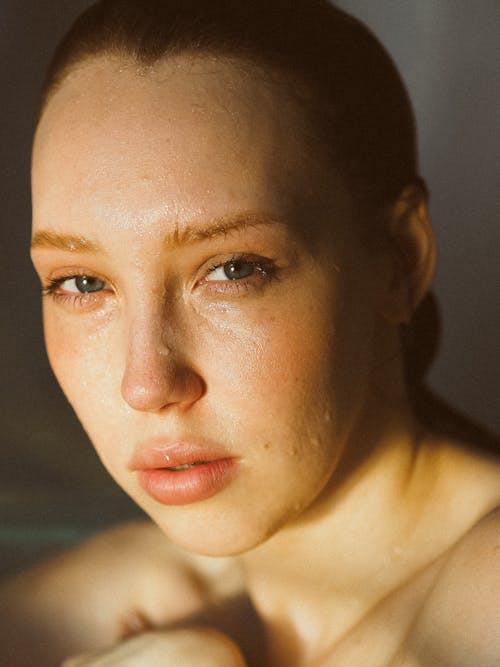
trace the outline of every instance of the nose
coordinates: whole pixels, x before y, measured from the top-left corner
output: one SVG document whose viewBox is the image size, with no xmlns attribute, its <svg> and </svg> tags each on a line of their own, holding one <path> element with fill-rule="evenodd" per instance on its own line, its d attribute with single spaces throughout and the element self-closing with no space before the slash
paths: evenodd
<svg viewBox="0 0 500 667">
<path fill-rule="evenodd" d="M 125 368 L 122 379 L 121 388 L 122 397 L 130 407 L 137 411 L 156 412 L 174 406 L 185 410 L 202 397 L 205 391 L 205 385 L 200 375 L 187 360 L 177 345 L 166 345 L 164 328 L 160 326 L 151 327 L 143 323 L 130 329 Z"/>
</svg>

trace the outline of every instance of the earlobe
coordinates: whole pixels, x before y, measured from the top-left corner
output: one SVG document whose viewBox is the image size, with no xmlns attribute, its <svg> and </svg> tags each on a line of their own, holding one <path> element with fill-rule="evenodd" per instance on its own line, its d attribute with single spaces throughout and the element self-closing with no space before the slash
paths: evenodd
<svg viewBox="0 0 500 667">
<path fill-rule="evenodd" d="M 431 286 L 435 271 L 436 259 L 435 237 L 428 218 L 427 196 L 424 185 L 417 183 L 406 187 L 391 208 L 386 223 L 386 228 L 392 253 L 392 271 L 391 280 L 381 304 L 380 311 L 383 316 L 392 323 L 399 324 L 409 322 L 415 310 Z"/>
</svg>

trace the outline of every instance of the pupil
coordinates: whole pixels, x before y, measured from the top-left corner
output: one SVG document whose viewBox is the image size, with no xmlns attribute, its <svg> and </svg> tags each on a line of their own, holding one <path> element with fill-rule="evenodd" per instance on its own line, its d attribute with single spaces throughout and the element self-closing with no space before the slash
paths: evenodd
<svg viewBox="0 0 500 667">
<path fill-rule="evenodd" d="M 75 284 L 78 290 L 83 293 L 88 293 L 98 291 L 103 288 L 103 282 L 96 278 L 85 276 L 79 276 L 75 278 Z"/>
<path fill-rule="evenodd" d="M 252 275 L 254 269 L 253 265 L 249 262 L 239 261 L 235 261 L 229 263 L 225 265 L 224 270 L 227 278 L 233 280 L 242 279 Z"/>
</svg>

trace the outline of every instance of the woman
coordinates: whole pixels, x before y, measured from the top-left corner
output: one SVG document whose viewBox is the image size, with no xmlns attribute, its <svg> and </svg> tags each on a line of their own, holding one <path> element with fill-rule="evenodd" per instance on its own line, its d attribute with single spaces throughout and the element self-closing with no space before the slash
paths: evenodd
<svg viewBox="0 0 500 667">
<path fill-rule="evenodd" d="M 54 372 L 109 472 L 160 528 L 138 524 L 115 529 L 8 584 L 5 591 L 10 629 L 3 642 L 10 664 L 121 665 L 302 665 L 494 667 L 500 660 L 498 552 L 500 465 L 492 455 L 429 429 L 415 417 L 422 403 L 407 326 L 431 286 L 436 250 L 427 216 L 425 188 L 417 173 L 412 113 L 402 84 L 387 54 L 361 24 L 320 0 L 237 3 L 220 0 L 104 0 L 83 15 L 59 49 L 47 78 L 33 152 L 33 260 L 43 285 L 46 345 Z"/>
</svg>

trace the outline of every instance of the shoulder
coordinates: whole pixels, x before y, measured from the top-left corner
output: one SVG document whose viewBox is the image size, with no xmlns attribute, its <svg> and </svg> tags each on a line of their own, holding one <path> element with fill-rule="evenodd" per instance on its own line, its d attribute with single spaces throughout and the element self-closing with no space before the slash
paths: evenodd
<svg viewBox="0 0 500 667">
<path fill-rule="evenodd" d="M 68 584 L 79 581 L 86 587 L 93 583 L 98 590 L 125 583 L 128 591 L 134 591 L 138 597 L 143 590 L 170 590 L 178 608 L 179 598 L 186 601 L 193 598 L 217 596 L 216 584 L 223 573 L 229 581 L 229 573 L 232 589 L 226 593 L 232 594 L 239 584 L 233 559 L 227 558 L 209 558 L 188 553 L 172 544 L 158 527 L 148 519 L 127 522 L 110 527 L 90 537 L 83 542 L 34 568 L 33 575 L 42 575 L 48 580 L 53 577 L 61 581 L 63 576 Z M 30 572 L 20 575 L 29 580 Z"/>
<path fill-rule="evenodd" d="M 139 520 L 113 526 L 97 534 L 40 567 L 47 580 L 52 577 L 59 582 L 59 589 L 63 580 L 69 593 L 80 582 L 81 594 L 91 596 L 98 601 L 104 602 L 113 591 L 120 592 L 133 604 L 146 606 L 150 611 L 154 623 L 163 624 L 196 610 L 214 598 L 234 593 L 239 584 L 232 559 L 216 558 L 210 559 L 188 553 L 172 544 L 157 526 L 148 520 Z M 222 578 L 229 582 L 232 590 L 222 591 L 217 585 Z"/>
<path fill-rule="evenodd" d="M 88 646 L 103 647 L 130 633 L 139 619 L 147 627 L 160 627 L 195 614 L 224 595 L 233 595 L 240 583 L 236 574 L 225 577 L 223 573 L 230 572 L 231 564 L 222 558 L 206 563 L 202 557 L 192 557 L 173 546 L 158 528 L 148 521 L 136 521 L 111 528 L 5 582 L 1 589 L 2 605 L 0 620 L 9 619 L 9 634 L 21 638 L 30 635 L 33 647 L 45 646 L 49 652 L 42 664 L 55 664 L 60 657 L 85 650 Z M 214 583 L 220 580 L 228 582 L 224 591 Z M 37 664 L 31 657 L 21 664 Z M 7 640 L 0 631 L 0 644 Z"/>
<path fill-rule="evenodd" d="M 496 667 L 500 664 L 500 507 L 496 507 L 472 527 L 450 551 L 446 557 L 413 633 L 414 650 L 424 665 L 431 667 Z"/>
</svg>

